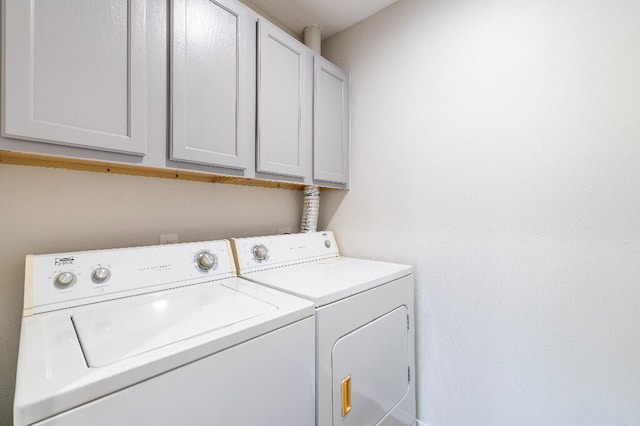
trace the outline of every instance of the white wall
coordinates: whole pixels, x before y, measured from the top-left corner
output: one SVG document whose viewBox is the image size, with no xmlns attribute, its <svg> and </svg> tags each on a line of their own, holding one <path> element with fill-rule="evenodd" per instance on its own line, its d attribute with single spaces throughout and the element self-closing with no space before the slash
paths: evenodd
<svg viewBox="0 0 640 426">
<path fill-rule="evenodd" d="M 640 3 L 629 0 L 402 0 L 386 10 L 325 42 L 323 54 L 351 72 L 352 190 L 347 194 L 324 194 L 322 224 L 336 231 L 343 254 L 409 262 L 417 267 L 418 417 L 430 426 L 473 425 L 575 425 L 640 424 L 640 84 Z"/>
<path fill-rule="evenodd" d="M 295 191 L 104 174 L 8 165 L 0 165 L 0 297 L 0 411 L 0 425 L 12 425 L 12 408 L 22 306 L 25 255 L 32 254 L 158 244 L 160 233 L 178 233 L 181 242 L 209 240 L 237 236 L 247 236 L 277 233 L 278 225 L 298 229 L 302 202 L 302 192 Z"/>
</svg>

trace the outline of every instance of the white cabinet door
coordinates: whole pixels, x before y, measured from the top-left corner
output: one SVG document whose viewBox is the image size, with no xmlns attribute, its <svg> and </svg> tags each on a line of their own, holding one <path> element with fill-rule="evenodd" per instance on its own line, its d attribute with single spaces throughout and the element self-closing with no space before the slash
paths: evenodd
<svg viewBox="0 0 640 426">
<path fill-rule="evenodd" d="M 255 64 L 255 21 L 244 6 L 232 0 L 173 0 L 171 6 L 171 72 L 171 159 L 247 170 L 252 164 L 255 117 L 255 67 L 250 65 Z"/>
<path fill-rule="evenodd" d="M 145 0 L 105 0 L 97 1 L 75 0 L 56 1 L 44 0 L 14 1 L 4 1 L 4 44 L 3 109 L 2 132 L 4 136 L 125 153 L 145 155 L 147 142 L 146 99 L 146 53 Z"/>
<path fill-rule="evenodd" d="M 261 172 L 300 178 L 311 177 L 311 122 L 312 118 L 311 101 L 312 94 L 311 81 L 311 67 L 312 55 L 306 47 L 272 24 L 264 20 L 259 20 L 258 68 L 257 171 Z"/>
<path fill-rule="evenodd" d="M 313 176 L 314 180 L 332 183 L 347 184 L 349 175 L 349 84 L 349 76 L 334 65 L 319 56 L 314 57 L 314 89 Z"/>
</svg>

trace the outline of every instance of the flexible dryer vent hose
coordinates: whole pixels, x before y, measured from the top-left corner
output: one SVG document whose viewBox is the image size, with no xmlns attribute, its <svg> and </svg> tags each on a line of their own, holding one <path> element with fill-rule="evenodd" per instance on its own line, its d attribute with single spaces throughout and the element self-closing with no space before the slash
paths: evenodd
<svg viewBox="0 0 640 426">
<path fill-rule="evenodd" d="M 304 188 L 303 193 L 303 209 L 300 232 L 317 232 L 317 226 L 319 213 L 320 193 L 319 187 L 314 185 L 309 185 Z"/>
</svg>

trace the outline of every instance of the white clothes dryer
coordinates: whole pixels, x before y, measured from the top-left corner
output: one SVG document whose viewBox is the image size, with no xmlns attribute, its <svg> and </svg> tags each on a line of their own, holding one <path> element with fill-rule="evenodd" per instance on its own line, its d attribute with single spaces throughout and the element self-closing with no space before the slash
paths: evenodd
<svg viewBox="0 0 640 426">
<path fill-rule="evenodd" d="M 14 425 L 177 425 L 312 426 L 315 420 L 314 377 L 314 308 L 311 302 L 237 278 L 228 240 L 147 247 L 31 256 L 26 259 L 25 300 L 19 351 L 14 408 Z"/>
<path fill-rule="evenodd" d="M 323 426 L 413 425 L 416 419 L 414 341 L 414 279 L 412 266 L 344 257 L 340 256 L 333 232 L 310 233 L 231 239 L 240 276 L 260 284 L 314 301 L 316 311 L 316 425 Z"/>
</svg>

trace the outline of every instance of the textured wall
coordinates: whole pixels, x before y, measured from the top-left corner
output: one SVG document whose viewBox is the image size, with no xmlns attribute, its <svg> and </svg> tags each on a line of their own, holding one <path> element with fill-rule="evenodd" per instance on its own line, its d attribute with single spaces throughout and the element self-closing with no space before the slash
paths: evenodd
<svg viewBox="0 0 640 426">
<path fill-rule="evenodd" d="M 324 195 L 323 225 L 335 230 L 344 254 L 414 263 L 417 269 L 418 417 L 430 426 L 475 425 L 573 425 L 640 424 L 640 176 L 640 76 L 640 4 L 629 0 L 539 0 L 403 0 L 325 42 L 323 54 L 351 72 L 352 189 L 347 195 L 335 193 Z"/>
</svg>

